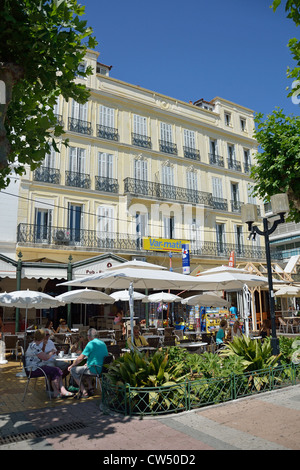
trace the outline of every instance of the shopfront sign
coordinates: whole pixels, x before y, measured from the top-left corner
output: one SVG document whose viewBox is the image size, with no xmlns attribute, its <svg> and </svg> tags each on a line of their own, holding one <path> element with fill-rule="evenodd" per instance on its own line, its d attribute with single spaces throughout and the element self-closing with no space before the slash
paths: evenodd
<svg viewBox="0 0 300 470">
<path fill-rule="evenodd" d="M 170 239 L 156 238 L 148 237 L 144 237 L 143 240 L 143 250 L 156 251 L 173 252 L 182 253 L 183 244 L 184 245 L 189 243 L 189 241 L 183 240 Z"/>
</svg>

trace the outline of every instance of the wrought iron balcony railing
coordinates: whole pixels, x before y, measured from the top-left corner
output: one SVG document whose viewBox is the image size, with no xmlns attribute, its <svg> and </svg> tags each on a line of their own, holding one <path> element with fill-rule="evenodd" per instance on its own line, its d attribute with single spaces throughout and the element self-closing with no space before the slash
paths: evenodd
<svg viewBox="0 0 300 470">
<path fill-rule="evenodd" d="M 231 200 L 230 203 L 231 201 L 231 211 L 236 213 L 240 213 L 241 212 L 241 208 L 243 204 L 243 202 L 235 200 Z"/>
<path fill-rule="evenodd" d="M 171 142 L 166 141 L 162 140 L 159 140 L 159 147 L 160 151 L 165 152 L 163 153 L 173 154 L 177 155 L 177 145 Z"/>
<path fill-rule="evenodd" d="M 61 126 L 64 126 L 63 118 L 62 115 L 54 113 L 55 116 L 57 120 L 57 124 Z"/>
<path fill-rule="evenodd" d="M 49 183 L 54 184 L 60 184 L 60 170 L 58 169 L 50 168 L 41 166 L 34 171 L 33 178 L 36 181 Z"/>
<path fill-rule="evenodd" d="M 96 176 L 95 179 L 95 189 L 99 191 L 103 191 L 107 192 L 118 193 L 119 191 L 119 187 L 118 180 L 116 179 L 106 177 Z"/>
<path fill-rule="evenodd" d="M 244 172 L 246 173 L 250 173 L 251 171 L 252 165 L 246 162 L 244 162 Z"/>
<path fill-rule="evenodd" d="M 213 196 L 212 199 L 212 205 L 214 209 L 225 211 L 228 211 L 228 203 L 226 199 L 221 198 L 217 198 Z"/>
<path fill-rule="evenodd" d="M 74 118 L 70 117 L 69 118 L 68 122 L 69 124 L 69 129 L 70 131 L 88 135 L 92 135 L 92 130 L 91 123 L 89 122 Z"/>
<path fill-rule="evenodd" d="M 200 151 L 196 149 L 184 146 L 183 147 L 184 153 L 184 157 L 187 158 L 194 160 L 200 161 Z"/>
<path fill-rule="evenodd" d="M 124 181 L 124 192 L 141 196 L 153 197 L 159 199 L 176 200 L 176 201 L 200 204 L 212 205 L 212 197 L 211 193 L 173 186 L 131 178 L 126 178 Z"/>
<path fill-rule="evenodd" d="M 228 168 L 233 170 L 241 172 L 241 163 L 238 161 L 228 158 Z"/>
<path fill-rule="evenodd" d="M 108 251 L 117 251 L 122 252 L 131 251 L 144 251 L 141 236 L 123 233 L 103 232 L 92 230 L 63 228 L 43 225 L 29 224 L 22 223 L 18 225 L 17 236 L 17 243 L 23 246 L 39 244 L 57 246 L 73 246 L 80 247 L 84 250 L 88 249 Z M 190 240 L 190 251 L 192 255 L 207 258 L 223 258 L 228 260 L 231 252 L 235 251 L 237 258 L 250 259 L 265 259 L 265 249 L 251 244 L 242 245 L 204 241 L 200 241 Z M 282 253 L 271 248 L 271 257 L 278 260 L 282 259 Z"/>
<path fill-rule="evenodd" d="M 224 167 L 224 158 L 222 156 L 215 154 L 213 154 L 209 153 L 209 163 L 212 165 L 217 166 Z"/>
<path fill-rule="evenodd" d="M 66 170 L 65 177 L 65 185 L 68 186 L 77 187 L 86 189 L 90 189 L 91 185 L 91 179 L 89 174 L 85 174 L 77 172 L 67 171 Z"/>
<path fill-rule="evenodd" d="M 145 148 L 149 148 L 150 149 L 152 148 L 151 139 L 151 138 L 147 136 L 134 133 L 132 133 L 132 144 L 135 145 Z"/>
<path fill-rule="evenodd" d="M 108 140 L 118 141 L 119 140 L 118 129 L 97 124 L 97 136 Z"/>
</svg>

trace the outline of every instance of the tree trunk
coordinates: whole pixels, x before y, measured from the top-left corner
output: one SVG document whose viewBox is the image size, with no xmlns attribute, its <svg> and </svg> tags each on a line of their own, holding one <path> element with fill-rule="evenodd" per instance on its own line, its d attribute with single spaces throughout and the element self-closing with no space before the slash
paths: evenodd
<svg viewBox="0 0 300 470">
<path fill-rule="evenodd" d="M 8 106 L 11 100 L 13 87 L 16 82 L 22 78 L 23 74 L 23 69 L 19 66 L 12 63 L 6 63 L 0 62 L 0 170 L 8 166 L 8 156 L 11 150 L 9 142 L 6 135 L 5 122 Z"/>
</svg>

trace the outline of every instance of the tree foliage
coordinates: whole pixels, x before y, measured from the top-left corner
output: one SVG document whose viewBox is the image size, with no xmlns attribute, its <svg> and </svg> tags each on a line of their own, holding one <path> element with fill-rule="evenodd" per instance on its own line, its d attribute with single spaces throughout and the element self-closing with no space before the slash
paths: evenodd
<svg viewBox="0 0 300 470">
<path fill-rule="evenodd" d="M 300 90 L 300 41 L 296 38 L 291 38 L 289 41 L 288 46 L 291 52 L 293 58 L 296 62 L 296 66 L 292 68 L 288 67 L 287 70 L 287 77 L 293 79 L 293 83 L 288 95 L 288 96 L 293 98 L 292 99 L 295 104 L 300 104 L 300 98 L 299 100 Z M 285 6 L 285 11 L 287 14 L 287 18 L 292 19 L 297 27 L 300 25 L 300 0 L 287 0 Z M 279 6 L 283 2 L 280 0 L 274 0 L 271 6 L 275 12 Z"/>
<path fill-rule="evenodd" d="M 271 196 L 278 193 L 286 192 L 289 199 L 290 207 L 289 220 L 300 222 L 300 116 L 286 116 L 281 109 L 277 108 L 264 120 L 264 114 L 257 114 L 255 118 L 256 126 L 255 137 L 263 150 L 256 155 L 257 163 L 252 169 L 251 176 L 254 180 L 254 193 L 267 200 Z"/>
<path fill-rule="evenodd" d="M 93 49 L 97 44 L 92 34 L 92 29 L 87 26 L 87 22 L 80 19 L 84 12 L 84 7 L 78 4 L 76 0 L 0 0 L 0 80 L 5 83 L 6 95 L 5 103 L 0 104 L 0 189 L 5 187 L 9 182 L 9 175 L 13 167 L 17 174 L 23 174 L 27 163 L 33 171 L 50 151 L 51 144 L 58 151 L 55 139 L 63 134 L 63 128 L 58 124 L 53 109 L 60 94 L 68 101 L 70 97 L 83 104 L 88 100 L 89 92 L 85 85 L 73 82 L 88 47 Z M 93 73 L 89 66 L 81 75 L 85 77 Z"/>
</svg>

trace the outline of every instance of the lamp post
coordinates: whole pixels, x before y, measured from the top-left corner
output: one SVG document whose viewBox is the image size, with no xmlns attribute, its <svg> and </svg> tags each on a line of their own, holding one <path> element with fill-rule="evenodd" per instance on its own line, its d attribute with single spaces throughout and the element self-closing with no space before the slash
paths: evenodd
<svg viewBox="0 0 300 470">
<path fill-rule="evenodd" d="M 273 355 L 278 355 L 280 351 L 279 348 L 279 339 L 277 338 L 276 331 L 275 306 L 272 276 L 271 261 L 269 237 L 276 229 L 278 225 L 285 221 L 284 216 L 289 209 L 289 203 L 287 195 L 283 193 L 284 194 L 277 194 L 271 197 L 271 203 L 273 215 L 279 215 L 280 219 L 275 219 L 271 227 L 269 227 L 269 223 L 267 218 L 263 218 L 263 230 L 260 230 L 257 226 L 252 224 L 258 219 L 257 208 L 254 204 L 243 204 L 241 214 L 243 223 L 248 223 L 248 230 L 251 232 L 249 238 L 253 237 L 254 240 L 256 235 L 264 236 L 265 242 L 265 246 L 267 267 L 269 290 L 270 316 L 271 316 L 271 346 Z"/>
</svg>

